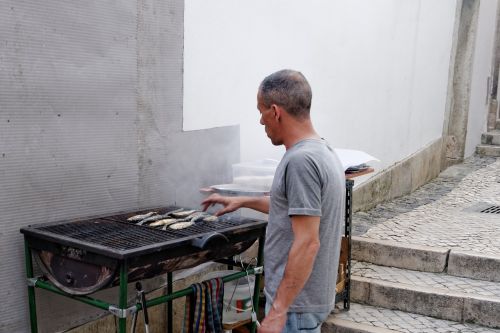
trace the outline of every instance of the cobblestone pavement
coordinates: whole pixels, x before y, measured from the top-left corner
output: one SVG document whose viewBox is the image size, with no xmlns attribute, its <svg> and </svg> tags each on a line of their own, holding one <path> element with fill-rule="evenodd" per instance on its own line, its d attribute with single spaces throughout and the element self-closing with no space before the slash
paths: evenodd
<svg viewBox="0 0 500 333">
<path fill-rule="evenodd" d="M 444 172 L 434 181 L 424 186 L 412 194 L 385 204 L 380 205 L 368 212 L 354 214 L 353 219 L 354 234 L 374 239 L 389 240 L 413 244 L 451 248 L 459 248 L 467 251 L 494 254 L 500 253 L 500 214 L 492 214 L 473 212 L 479 205 L 500 205 L 500 158 L 485 158 L 474 156 L 463 164 L 450 168 Z M 366 231 L 363 235 L 362 229 Z"/>
<path fill-rule="evenodd" d="M 462 179 L 468 175 L 497 161 L 496 157 L 483 157 L 475 155 L 465 160 L 463 163 L 448 168 L 432 181 L 424 185 L 412 193 L 408 195 L 378 205 L 374 208 L 367 212 L 358 212 L 353 214 L 353 234 L 357 236 L 364 234 L 370 228 L 396 216 L 403 213 L 408 212 L 416 208 L 433 202 L 446 195 L 458 185 Z"/>
<path fill-rule="evenodd" d="M 463 324 L 451 321 L 437 319 L 421 315 L 371 306 L 351 303 L 350 312 L 340 311 L 334 317 L 378 327 L 390 329 L 400 332 L 415 333 L 419 333 L 430 332 L 428 333 L 443 332 L 472 333 L 500 333 L 500 329 L 494 329 L 471 324 Z"/>
<path fill-rule="evenodd" d="M 353 261 L 353 265 L 352 272 L 353 276 L 357 276 L 376 279 L 384 281 L 424 287 L 437 288 L 448 291 L 457 292 L 468 293 L 476 295 L 500 297 L 500 283 L 479 280 L 453 276 L 442 273 L 435 273 L 412 271 L 390 267 L 380 266 L 368 263 Z"/>
</svg>

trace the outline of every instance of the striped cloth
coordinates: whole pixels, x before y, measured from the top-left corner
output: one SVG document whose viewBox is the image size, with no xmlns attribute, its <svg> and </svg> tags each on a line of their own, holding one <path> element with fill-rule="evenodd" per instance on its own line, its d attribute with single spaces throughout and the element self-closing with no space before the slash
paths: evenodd
<svg viewBox="0 0 500 333">
<path fill-rule="evenodd" d="M 222 278 L 215 278 L 213 279 L 191 285 L 193 293 L 186 297 L 185 314 L 184 318 L 183 333 L 223 333 L 222 321 L 224 286 Z"/>
</svg>

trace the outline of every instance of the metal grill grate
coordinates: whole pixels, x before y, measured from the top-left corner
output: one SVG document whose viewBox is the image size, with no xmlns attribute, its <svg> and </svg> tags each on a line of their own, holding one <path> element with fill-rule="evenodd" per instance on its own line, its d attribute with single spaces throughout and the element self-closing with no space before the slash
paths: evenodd
<svg viewBox="0 0 500 333">
<path fill-rule="evenodd" d="M 118 250 L 128 250 L 171 240 L 176 239 L 175 235 L 157 230 L 132 225 L 128 225 L 119 222 L 100 220 L 92 220 L 90 221 L 82 221 L 48 226 L 39 228 L 39 230 L 94 244 L 96 244 Z"/>
<path fill-rule="evenodd" d="M 62 224 L 51 225 L 42 227 L 37 227 L 38 230 L 62 236 L 76 240 L 107 247 L 116 250 L 129 250 L 164 242 L 180 239 L 186 237 L 199 237 L 211 232 L 223 230 L 241 225 L 243 221 L 239 219 L 232 220 L 222 219 L 211 222 L 198 222 L 191 226 L 180 230 L 169 229 L 163 230 L 116 221 L 99 219 L 95 220 L 80 221 Z"/>
<path fill-rule="evenodd" d="M 184 229 L 176 230 L 171 229 L 167 228 L 166 231 L 171 234 L 186 236 L 199 235 L 205 234 L 209 232 L 217 231 L 221 231 L 222 229 L 234 226 L 238 226 L 240 224 L 229 220 L 221 221 L 220 219 L 219 221 L 209 222 L 198 222 L 191 226 Z"/>
<path fill-rule="evenodd" d="M 500 206 L 491 206 L 489 207 L 484 209 L 479 212 L 483 213 L 500 214 Z"/>
</svg>

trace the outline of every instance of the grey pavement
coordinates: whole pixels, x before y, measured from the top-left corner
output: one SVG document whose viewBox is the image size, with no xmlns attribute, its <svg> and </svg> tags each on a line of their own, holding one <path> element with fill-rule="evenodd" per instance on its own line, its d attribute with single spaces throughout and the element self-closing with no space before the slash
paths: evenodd
<svg viewBox="0 0 500 333">
<path fill-rule="evenodd" d="M 434 318 L 418 314 L 359 304 L 352 304 L 350 311 L 336 313 L 334 317 L 336 319 L 347 320 L 352 322 L 374 327 L 383 328 L 398 332 L 414 333 L 421 332 L 435 332 L 480 333 L 500 333 L 500 329 L 495 329 L 467 323 L 462 323 Z"/>
<path fill-rule="evenodd" d="M 448 248 L 455 248 L 479 253 L 500 254 L 500 214 L 482 213 L 476 211 L 489 205 L 500 205 L 500 158 L 483 158 L 475 156 L 463 164 L 449 168 L 434 181 L 424 186 L 412 194 L 378 206 L 374 209 L 365 213 L 361 212 L 354 214 L 353 219 L 354 234 L 373 239 L 388 240 L 405 243 Z"/>
<path fill-rule="evenodd" d="M 358 212 L 353 214 L 353 234 L 358 236 L 363 234 L 372 227 L 384 222 L 400 214 L 411 211 L 419 207 L 433 202 L 445 196 L 454 189 L 467 176 L 500 160 L 494 157 L 483 157 L 475 155 L 463 161 L 464 163 L 450 167 L 441 173 L 437 178 L 408 195 L 378 205 L 369 211 L 365 212 Z M 497 173 L 497 180 L 500 176 Z"/>
</svg>

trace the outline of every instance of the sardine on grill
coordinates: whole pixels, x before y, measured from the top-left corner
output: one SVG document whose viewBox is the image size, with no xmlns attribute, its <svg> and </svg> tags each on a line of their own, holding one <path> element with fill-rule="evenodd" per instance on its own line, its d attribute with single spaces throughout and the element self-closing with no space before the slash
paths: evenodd
<svg viewBox="0 0 500 333">
<path fill-rule="evenodd" d="M 137 223 L 138 225 L 142 225 L 146 223 L 153 222 L 163 219 L 171 217 L 172 214 L 183 210 L 181 207 L 180 209 L 176 209 L 165 213 L 160 215 L 156 215 L 148 217 L 142 220 Z"/>
<path fill-rule="evenodd" d="M 217 216 L 211 215 L 207 215 L 209 216 L 205 216 L 203 219 L 204 222 L 213 222 L 217 220 Z"/>
<path fill-rule="evenodd" d="M 174 223 L 169 225 L 168 227 L 175 230 L 178 230 L 187 228 L 195 224 L 193 223 L 195 222 L 177 222 L 179 223 Z"/>
<path fill-rule="evenodd" d="M 153 222 L 164 219 L 165 218 L 169 216 L 164 214 L 162 215 L 156 215 L 148 217 L 142 220 L 137 223 L 138 225 L 142 225 L 146 223 Z"/>
<path fill-rule="evenodd" d="M 177 221 L 176 219 L 168 218 L 164 219 L 162 219 L 154 222 L 150 224 L 149 225 L 149 226 L 154 227 L 161 226 L 173 223 L 176 223 Z"/>
<path fill-rule="evenodd" d="M 158 214 L 159 213 L 152 211 L 154 212 L 149 212 L 145 214 L 136 215 L 131 217 L 126 220 L 128 221 L 140 221 L 156 214 Z"/>
<path fill-rule="evenodd" d="M 204 212 L 196 212 L 186 217 L 189 218 L 189 221 L 194 222 L 198 222 L 203 221 L 206 217 L 210 216 L 210 215 Z"/>
<path fill-rule="evenodd" d="M 191 223 L 192 222 L 213 222 L 217 220 L 217 217 L 209 214 L 205 212 L 197 212 L 187 217 L 190 218 Z"/>
<path fill-rule="evenodd" d="M 195 210 L 187 210 L 185 211 L 181 211 L 173 213 L 171 213 L 172 216 L 176 218 L 185 218 L 196 212 Z"/>
</svg>

